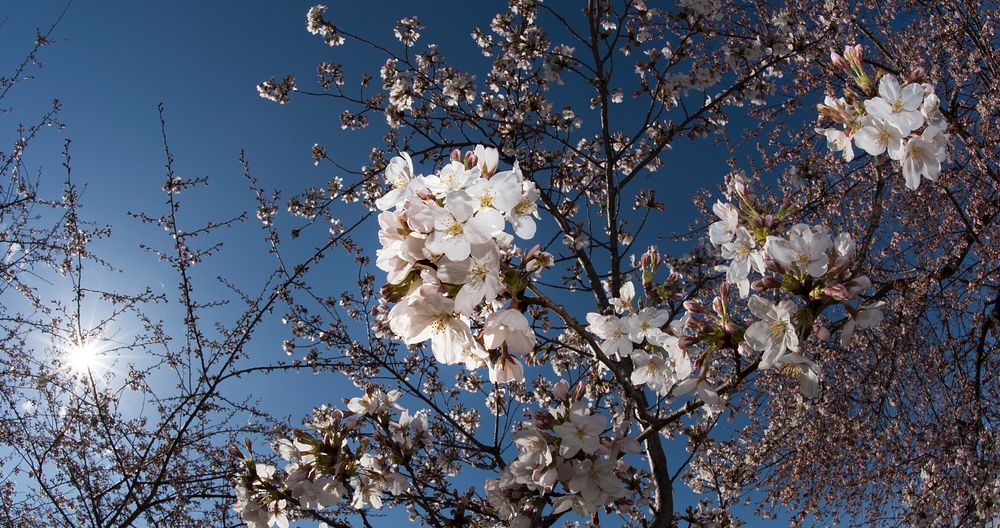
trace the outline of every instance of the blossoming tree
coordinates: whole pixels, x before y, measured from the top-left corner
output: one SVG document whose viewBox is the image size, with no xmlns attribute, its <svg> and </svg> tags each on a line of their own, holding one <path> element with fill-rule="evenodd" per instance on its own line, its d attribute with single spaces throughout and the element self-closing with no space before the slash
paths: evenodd
<svg viewBox="0 0 1000 528">
<path fill-rule="evenodd" d="M 432 526 L 543 526 L 579 522 L 650 526 L 729 526 L 739 522 L 740 505 L 755 505 L 760 516 L 784 507 L 791 515 L 873 524 L 982 525 L 1000 516 L 1000 460 L 997 448 L 997 247 L 1000 180 L 997 170 L 997 6 L 983 4 L 803 2 L 735 4 L 688 0 L 669 7 L 595 0 L 578 7 L 514 0 L 473 37 L 487 63 L 482 71 L 449 65 L 436 45 L 421 45 L 419 18 L 403 18 L 395 28 L 399 51 L 345 29 L 323 5 L 308 10 L 307 30 L 331 46 L 359 46 L 385 56 L 377 79 L 364 74 L 356 91 L 340 63 L 324 62 L 317 67 L 321 91 L 304 90 L 292 76 L 259 84 L 260 95 L 283 104 L 305 96 L 326 96 L 339 105 L 341 128 L 357 131 L 385 121 L 389 131 L 360 172 L 346 171 L 318 144 L 313 158 L 349 173 L 289 201 L 290 212 L 344 230 L 337 202 L 360 202 L 366 223 L 378 222 L 377 272 L 364 267 L 359 294 L 340 297 L 353 323 L 322 302 L 327 285 L 314 282 L 290 292 L 288 353 L 321 357 L 329 337 L 361 328 L 338 369 L 359 388 L 356 398 L 316 408 L 303 425 L 274 440 L 279 463 L 251 444 L 231 448 L 241 462 L 235 510 L 249 527 L 286 526 L 300 518 L 332 526 L 375 525 L 380 512 L 398 507 L 412 520 Z M 673 254 L 659 225 L 665 213 L 657 198 L 678 178 L 673 157 L 688 141 L 707 137 L 729 155 L 730 175 L 707 176 L 689 251 Z M 674 492 L 685 485 L 700 495 L 683 504 Z M 276 214 L 276 204 L 261 198 L 265 220 Z M 364 265 L 364 248 L 349 245 Z"/>
</svg>

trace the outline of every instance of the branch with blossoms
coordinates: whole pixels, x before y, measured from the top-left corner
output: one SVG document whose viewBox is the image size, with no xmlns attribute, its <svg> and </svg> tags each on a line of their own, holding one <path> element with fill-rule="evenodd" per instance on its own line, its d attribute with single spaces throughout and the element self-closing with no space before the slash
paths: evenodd
<svg viewBox="0 0 1000 528">
<path fill-rule="evenodd" d="M 892 428 L 895 402 L 857 402 L 839 386 L 846 377 L 856 388 L 865 375 L 850 368 L 868 361 L 866 373 L 881 376 L 900 367 L 874 364 L 893 343 L 916 344 L 918 336 L 876 330 L 886 319 L 899 323 L 902 298 L 917 301 L 934 280 L 949 279 L 977 242 L 971 233 L 939 271 L 879 266 L 884 262 L 906 262 L 920 247 L 897 246 L 898 212 L 961 187 L 948 174 L 956 110 L 948 83 L 936 74 L 901 65 L 920 61 L 864 57 L 855 45 L 829 61 L 814 49 L 849 37 L 850 10 L 835 2 L 820 8 L 796 2 L 772 10 L 755 4 L 737 24 L 727 25 L 721 4 L 686 1 L 675 10 L 652 9 L 640 2 L 591 2 L 577 18 L 552 6 L 516 1 L 473 37 L 492 63 L 478 92 L 476 75 L 447 66 L 436 45 L 412 54 L 423 26 L 412 16 L 395 27 L 403 54 L 330 23 L 323 5 L 310 9 L 306 27 L 332 46 L 357 41 L 386 56 L 374 94 L 366 75 L 359 96 L 345 91 L 343 70 L 333 62 L 319 65 L 322 95 L 300 90 L 292 78 L 260 84 L 261 95 L 287 104 L 293 95 L 321 95 L 347 104 L 340 125 L 349 130 L 370 126 L 372 115 L 382 115 L 391 130 L 360 173 L 362 191 L 351 196 L 381 211 L 378 266 L 388 277 L 370 323 L 377 337 L 409 346 L 394 357 L 374 344 L 356 355 L 368 371 L 348 373 L 357 386 L 407 392 L 396 401 L 417 403 L 469 450 L 493 459 L 483 483 L 465 493 L 468 450 L 442 457 L 454 473 L 441 476 L 431 510 L 449 512 L 446 520 L 414 509 L 413 497 L 387 500 L 424 524 L 545 526 L 585 518 L 595 525 L 611 514 L 634 526 L 708 525 L 734 522 L 733 510 L 773 467 L 835 471 L 815 441 L 810 452 L 793 444 L 797 429 L 817 430 L 827 415 L 848 416 L 854 408 L 879 408 L 881 427 Z M 779 117 L 842 75 L 855 85 L 818 107 L 829 146 L 852 161 L 855 146 L 872 156 L 852 165 L 830 156 L 783 157 L 802 171 L 777 199 L 749 178 L 732 177 L 702 246 L 678 259 L 653 248 L 627 262 L 656 202 L 651 189 L 632 189 L 640 174 L 661 168 L 677 138 L 720 134 L 743 105 L 763 108 L 749 115 Z M 555 104 L 550 88 L 564 82 L 591 95 L 591 111 Z M 995 212 L 982 201 L 974 219 L 962 209 L 963 193 L 942 203 L 973 232 Z M 680 477 L 695 491 L 715 494 L 682 512 L 674 503 L 674 482 Z M 776 483 L 775 503 L 799 493 L 815 504 L 824 497 L 789 480 Z M 614 111 L 630 90 L 621 72 L 635 73 L 639 85 L 632 94 L 646 116 Z M 753 424 L 724 441 L 715 426 L 726 416 Z M 519 220 L 551 240 L 527 251 L 516 243 L 529 237 Z M 494 417 L 492 435 L 469 407 L 482 403 Z M 372 505 L 336 511 L 341 520 L 372 512 Z M 665 446 L 687 437 L 689 452 L 677 458 Z M 363 485 L 346 480 L 344 497 L 365 493 Z M 418 174 L 414 159 L 434 162 L 430 175 Z M 758 145 L 780 143 L 765 125 Z M 239 506 L 252 509 L 261 497 L 251 494 Z M 317 163 L 330 160 L 318 144 L 313 150 Z M 289 502 L 290 517 L 312 515 Z M 858 202 L 868 200 L 859 211 L 838 211 Z M 904 185 L 892 185 L 892 173 L 902 173 Z M 785 460 L 813 461 L 813 466 L 791 465 Z M 511 418 L 522 407 L 529 420 Z M 454 372 L 455 387 L 440 381 Z M 544 18 L 560 29 L 542 30 Z M 801 86 L 781 76 L 809 80 Z M 919 186 L 922 177 L 941 184 Z M 622 206 L 635 197 L 635 210 Z"/>
</svg>

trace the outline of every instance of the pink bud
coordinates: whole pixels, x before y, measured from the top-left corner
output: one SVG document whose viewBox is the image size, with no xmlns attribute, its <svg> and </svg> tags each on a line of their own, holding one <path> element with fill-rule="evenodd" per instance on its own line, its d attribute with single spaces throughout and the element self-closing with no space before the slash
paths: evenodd
<svg viewBox="0 0 1000 528">
<path fill-rule="evenodd" d="M 833 285 L 829 285 L 824 288 L 824 294 L 837 300 L 843 301 L 852 297 L 847 287 L 842 284 L 835 284 Z"/>
<path fill-rule="evenodd" d="M 573 398 L 574 400 L 578 400 L 582 399 L 583 395 L 584 395 L 587 388 L 587 383 L 586 379 L 582 379 L 577 385 L 574 391 Z"/>
<path fill-rule="evenodd" d="M 781 283 L 775 277 L 771 276 L 765 276 L 762 280 L 763 285 L 767 289 L 775 289 L 780 287 Z"/>
<path fill-rule="evenodd" d="M 532 247 L 531 247 L 525 255 L 523 260 L 529 260 L 533 258 L 540 250 L 540 244 L 536 244 Z"/>
<path fill-rule="evenodd" d="M 696 314 L 701 314 L 705 313 L 704 306 L 700 301 L 692 299 L 684 301 L 683 305 L 685 309 L 689 312 Z"/>
<path fill-rule="evenodd" d="M 552 389 L 552 394 L 554 398 L 561 401 L 565 401 L 568 394 L 569 385 L 567 380 L 563 379 L 554 385 Z"/>
<path fill-rule="evenodd" d="M 476 155 L 472 152 L 466 152 L 464 158 L 464 165 L 466 169 L 470 169 L 478 164 L 478 159 Z"/>
<path fill-rule="evenodd" d="M 682 349 L 686 349 L 700 341 L 699 339 L 694 337 L 688 336 L 683 336 L 678 339 L 677 345 Z"/>
<path fill-rule="evenodd" d="M 924 68 L 917 66 L 912 69 L 907 78 L 908 83 L 918 83 L 923 81 L 925 77 L 926 73 Z"/>
<path fill-rule="evenodd" d="M 423 200 L 431 200 L 431 201 L 435 200 L 435 195 L 429 188 L 425 188 L 418 191 L 417 194 L 418 197 Z"/>
<path fill-rule="evenodd" d="M 859 43 L 857 45 L 845 47 L 844 54 L 845 58 L 855 67 L 860 67 L 863 60 L 863 49 Z"/>
<path fill-rule="evenodd" d="M 766 251 L 763 256 L 763 263 L 764 261 L 765 270 L 777 273 L 783 271 L 780 265 L 766 254 Z"/>
<path fill-rule="evenodd" d="M 764 280 L 753 280 L 750 286 L 753 291 L 758 292 L 762 292 L 767 289 L 764 284 Z"/>
<path fill-rule="evenodd" d="M 723 282 L 720 286 L 720 295 L 723 299 L 727 299 L 729 295 L 730 290 L 730 286 L 728 282 Z M 716 310 L 717 312 L 720 310 Z M 714 300 L 713 303 L 714 306 Z"/>
<path fill-rule="evenodd" d="M 830 51 L 830 58 L 831 62 L 835 67 L 845 69 L 845 70 L 849 68 L 849 65 L 843 57 L 839 54 L 834 51 Z"/>
<path fill-rule="evenodd" d="M 724 303 L 721 297 L 715 297 L 712 301 L 712 309 L 715 313 L 719 314 L 723 313 L 724 309 Z M 728 284 L 724 283 L 723 285 L 725 286 Z"/>
<path fill-rule="evenodd" d="M 451 152 L 450 156 L 450 160 L 456 162 L 461 162 L 462 160 L 462 154 L 460 150 L 456 148 Z"/>
<path fill-rule="evenodd" d="M 723 323 L 722 327 L 724 331 L 728 334 L 734 334 L 737 329 L 736 325 L 731 320 L 727 318 Z"/>
</svg>

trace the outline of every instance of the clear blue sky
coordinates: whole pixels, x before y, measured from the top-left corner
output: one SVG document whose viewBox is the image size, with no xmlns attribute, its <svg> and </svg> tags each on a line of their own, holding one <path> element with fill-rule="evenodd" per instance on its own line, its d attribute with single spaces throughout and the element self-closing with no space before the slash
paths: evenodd
<svg viewBox="0 0 1000 528">
<path fill-rule="evenodd" d="M 334 173 L 313 166 L 309 151 L 314 143 L 330 145 L 331 154 L 350 167 L 364 164 L 371 146 L 358 136 L 342 132 L 337 119 L 340 109 L 321 100 L 298 97 L 284 107 L 259 98 L 255 84 L 273 75 L 296 74 L 302 87 L 311 86 L 316 63 L 330 58 L 375 72 L 381 60 L 358 52 L 359 48 L 330 48 L 304 30 L 307 1 L 205 2 L 107 2 L 75 0 L 55 34 L 57 43 L 41 51 L 44 68 L 31 70 L 35 79 L 9 96 L 14 111 L 0 118 L 0 135 L 6 144 L 17 120 L 37 117 L 55 97 L 62 101 L 65 131 L 48 133 L 28 158 L 29 169 L 41 171 L 47 188 L 54 189 L 63 178 L 58 155 L 64 136 L 72 139 L 74 181 L 85 186 L 86 217 L 114 228 L 113 238 L 101 246 L 123 270 L 116 282 L 126 288 L 147 285 L 170 292 L 176 282 L 154 258 L 138 249 L 138 243 L 167 246 L 166 235 L 127 217 L 128 210 L 162 211 L 163 157 L 156 106 L 165 103 L 169 137 L 180 177 L 211 177 L 211 188 L 186 201 L 194 224 L 208 216 L 218 219 L 255 207 L 236 158 L 243 148 L 263 186 L 284 188 L 288 194 L 310 185 L 322 185 Z M 392 25 L 398 18 L 418 14 L 427 27 L 421 42 L 438 42 L 447 58 L 460 65 L 466 60 L 482 62 L 468 34 L 475 25 L 487 27 L 497 2 L 392 2 L 328 2 L 331 17 L 340 24 L 384 42 L 393 42 Z M 673 213 L 664 220 L 670 229 L 682 229 L 693 217 L 688 197 L 697 187 L 718 185 L 725 171 L 723 152 L 705 144 L 674 156 L 676 176 L 658 197 Z M 0 67 L 6 74 L 31 46 L 35 28 L 47 28 L 63 9 L 64 2 L 8 2 L 0 11 Z M 257 386 L 265 408 L 297 420 L 312 407 L 352 393 L 351 387 L 340 377 L 302 374 L 291 384 Z M 205 279 L 222 273 L 237 281 L 250 281 L 271 269 L 256 231 L 248 230 L 246 239 L 229 244 L 226 254 L 206 266 Z M 286 336 L 273 325 L 253 345 L 262 363 L 286 358 L 277 343 Z M 336 281 L 335 270 L 325 270 Z"/>
</svg>

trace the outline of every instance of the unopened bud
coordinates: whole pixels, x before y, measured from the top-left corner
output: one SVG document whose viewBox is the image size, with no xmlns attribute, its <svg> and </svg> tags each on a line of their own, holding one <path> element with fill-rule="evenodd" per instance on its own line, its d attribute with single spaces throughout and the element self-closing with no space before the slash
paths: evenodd
<svg viewBox="0 0 1000 528">
<path fill-rule="evenodd" d="M 926 74 L 924 68 L 918 66 L 913 68 L 907 77 L 907 82 L 912 83 L 919 83 L 924 81 Z"/>
<path fill-rule="evenodd" d="M 726 299 L 729 297 L 730 289 L 730 284 L 727 282 L 723 282 L 720 286 L 720 296 L 722 299 Z"/>
<path fill-rule="evenodd" d="M 836 300 L 841 301 L 847 300 L 852 297 L 847 287 L 842 284 L 827 285 L 823 291 L 824 294 Z"/>
<path fill-rule="evenodd" d="M 863 61 L 863 49 L 860 44 L 855 44 L 857 45 L 845 47 L 844 54 L 845 59 L 851 63 L 855 68 L 860 68 Z"/>
<path fill-rule="evenodd" d="M 435 196 L 433 192 L 427 188 L 423 188 L 416 193 L 419 198 L 423 200 L 431 200 L 431 201 L 435 200 Z"/>
<path fill-rule="evenodd" d="M 683 305 L 686 310 L 691 313 L 698 314 L 704 314 L 705 312 L 703 304 L 699 300 L 690 299 L 685 301 L 684 301 Z"/>
<path fill-rule="evenodd" d="M 737 328 L 736 324 L 732 320 L 727 318 L 724 321 L 722 325 L 723 330 L 728 334 L 732 335 L 736 332 Z"/>
<path fill-rule="evenodd" d="M 561 401 L 565 401 L 568 394 L 569 385 L 567 380 L 563 379 L 554 385 L 552 389 L 552 394 L 554 398 Z"/>
<path fill-rule="evenodd" d="M 678 346 L 682 349 L 686 349 L 698 343 L 700 339 L 695 337 L 689 336 L 681 336 L 677 342 Z"/>
<path fill-rule="evenodd" d="M 834 51 L 830 51 L 830 59 L 833 66 L 841 69 L 848 70 L 850 66 L 847 62 L 841 55 Z"/>
<path fill-rule="evenodd" d="M 720 314 L 724 312 L 724 301 L 719 297 L 715 297 L 712 301 L 712 309 L 715 313 Z M 725 282 L 723 285 L 726 286 Z"/>
<path fill-rule="evenodd" d="M 780 287 L 781 283 L 775 277 L 771 276 L 764 276 L 761 280 L 763 286 L 767 289 L 775 289 Z"/>
<path fill-rule="evenodd" d="M 474 167 L 478 164 L 478 159 L 476 155 L 472 152 L 466 152 L 464 158 L 464 165 L 467 171 L 468 170 Z"/>
<path fill-rule="evenodd" d="M 456 162 L 461 162 L 462 160 L 462 154 L 460 150 L 456 148 L 451 152 L 450 156 L 450 160 Z"/>
</svg>

